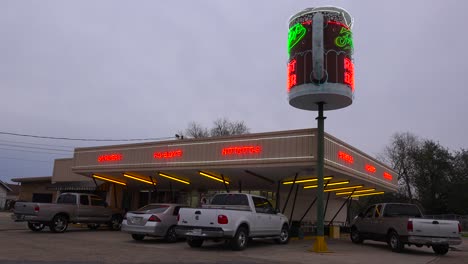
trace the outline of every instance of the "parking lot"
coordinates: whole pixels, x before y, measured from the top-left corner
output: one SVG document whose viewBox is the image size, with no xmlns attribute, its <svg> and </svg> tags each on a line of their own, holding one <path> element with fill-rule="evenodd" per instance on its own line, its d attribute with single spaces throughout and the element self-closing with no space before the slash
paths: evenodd
<svg viewBox="0 0 468 264">
<path fill-rule="evenodd" d="M 171 245 L 159 239 L 146 239 L 141 242 L 134 241 L 129 235 L 122 232 L 108 230 L 104 228 L 94 231 L 78 227 L 71 227 L 66 233 L 60 234 L 50 233 L 47 228 L 37 234 L 28 230 L 25 223 L 14 223 L 9 218 L 9 213 L 0 213 L 0 263 L 4 264 L 11 263 L 71 263 L 75 264 L 88 263 L 251 263 L 374 263 L 465 263 L 468 258 L 468 241 L 466 237 L 462 245 L 452 249 L 446 256 L 438 257 L 433 254 L 432 249 L 424 248 L 407 247 L 403 254 L 392 253 L 385 244 L 380 243 L 366 242 L 362 245 L 355 245 L 345 238 L 333 240 L 328 240 L 329 249 L 334 252 L 323 254 L 317 254 L 309 251 L 313 240 L 293 240 L 287 245 L 279 245 L 267 240 L 254 240 L 245 251 L 238 252 L 232 251 L 222 243 L 207 243 L 200 249 L 192 249 L 183 241 Z"/>
</svg>

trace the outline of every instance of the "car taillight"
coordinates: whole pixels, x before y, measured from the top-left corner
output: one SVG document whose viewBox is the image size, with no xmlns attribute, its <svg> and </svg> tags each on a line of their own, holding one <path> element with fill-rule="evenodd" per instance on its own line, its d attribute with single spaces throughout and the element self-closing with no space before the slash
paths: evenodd
<svg viewBox="0 0 468 264">
<path fill-rule="evenodd" d="M 37 204 L 34 208 L 34 212 L 36 213 L 40 211 L 40 209 L 38 205 Z"/>
<path fill-rule="evenodd" d="M 409 232 L 413 232 L 413 222 L 412 221 L 408 221 L 407 224 L 407 231 Z"/>
<path fill-rule="evenodd" d="M 228 224 L 228 220 L 227 216 L 223 215 L 218 215 L 218 224 Z"/>
<path fill-rule="evenodd" d="M 161 222 L 161 219 L 154 215 L 150 215 L 152 216 L 148 219 L 148 221 L 153 222 Z"/>
<path fill-rule="evenodd" d="M 462 228 L 460 223 L 458 223 L 458 232 L 461 233 L 462 232 Z"/>
</svg>

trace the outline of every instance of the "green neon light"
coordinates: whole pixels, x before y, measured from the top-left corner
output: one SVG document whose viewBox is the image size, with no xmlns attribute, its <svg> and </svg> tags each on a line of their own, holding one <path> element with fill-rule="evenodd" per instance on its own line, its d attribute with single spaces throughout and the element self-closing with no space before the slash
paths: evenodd
<svg viewBox="0 0 468 264">
<path fill-rule="evenodd" d="M 352 32 L 349 30 L 343 27 L 342 27 L 339 34 L 341 35 L 335 38 L 335 45 L 342 48 L 347 49 L 352 49 L 353 47 Z"/>
<path fill-rule="evenodd" d="M 305 35 L 307 30 L 302 24 L 298 23 L 289 29 L 288 36 L 288 54 L 292 48 L 298 43 L 300 42 Z"/>
</svg>

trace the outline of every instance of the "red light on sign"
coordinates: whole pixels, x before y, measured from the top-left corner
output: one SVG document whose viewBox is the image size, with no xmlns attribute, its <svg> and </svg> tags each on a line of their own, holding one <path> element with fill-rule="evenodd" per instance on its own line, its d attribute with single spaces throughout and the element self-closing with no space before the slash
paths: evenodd
<svg viewBox="0 0 468 264">
<path fill-rule="evenodd" d="M 371 172 L 369 173 L 374 173 L 376 172 L 376 168 L 374 166 L 367 164 L 365 166 L 366 171 Z"/>
<path fill-rule="evenodd" d="M 123 159 L 123 155 L 119 153 L 113 153 L 115 154 L 110 154 L 102 155 L 98 156 L 98 159 L 97 159 L 99 163 L 106 162 L 119 161 Z"/>
<path fill-rule="evenodd" d="M 354 65 L 351 59 L 345 57 L 344 62 L 344 70 L 345 68 L 344 76 L 344 83 L 350 86 L 352 91 L 354 92 Z"/>
<path fill-rule="evenodd" d="M 392 180 L 393 178 L 393 177 L 390 173 L 386 172 L 383 173 L 384 178 L 388 180 Z"/>
<path fill-rule="evenodd" d="M 354 161 L 353 156 L 352 156 L 349 154 L 345 152 L 341 151 L 338 152 L 338 157 L 344 161 L 350 164 L 352 164 Z"/>
<path fill-rule="evenodd" d="M 329 23 L 327 24 L 333 24 L 341 26 L 349 30 L 349 27 L 342 23 L 335 21 L 331 20 L 327 22 Z"/>
<path fill-rule="evenodd" d="M 222 151 L 222 155 L 236 155 L 253 154 L 257 154 L 261 153 L 262 150 L 260 146 L 241 146 L 239 147 L 231 147 L 223 148 Z"/>
<path fill-rule="evenodd" d="M 297 84 L 296 73 L 295 74 L 296 68 L 296 59 L 292 59 L 288 64 L 288 68 L 287 87 L 288 92 L 289 92 L 291 88 Z"/>
<path fill-rule="evenodd" d="M 181 157 L 183 153 L 182 150 L 175 150 L 173 151 L 155 152 L 153 154 L 154 159 L 170 159 L 178 157 Z"/>
</svg>

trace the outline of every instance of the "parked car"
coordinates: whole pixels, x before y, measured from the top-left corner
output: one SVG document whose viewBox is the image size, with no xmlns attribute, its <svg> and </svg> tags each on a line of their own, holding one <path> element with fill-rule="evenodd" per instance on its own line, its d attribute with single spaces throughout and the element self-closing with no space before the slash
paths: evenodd
<svg viewBox="0 0 468 264">
<path fill-rule="evenodd" d="M 287 217 L 279 213 L 266 198 L 248 194 L 238 193 L 236 194 L 228 193 L 214 195 L 210 205 L 203 205 L 203 208 L 182 208 L 179 213 L 179 219 L 177 229 L 177 234 L 186 236 L 189 247 L 201 247 L 205 239 L 213 239 L 215 240 L 224 239 L 228 240 L 233 250 L 242 250 L 246 248 L 250 238 L 273 238 L 278 244 L 286 244 L 289 240 L 289 225 Z"/>
<path fill-rule="evenodd" d="M 405 244 L 420 247 L 425 246 L 429 247 L 431 246 L 436 254 L 443 255 L 447 253 L 450 245 L 458 245 L 462 243 L 461 236 L 461 224 L 457 221 L 449 220 L 427 219 L 423 218 L 421 211 L 415 204 L 393 203 L 382 203 L 370 206 L 363 214 L 358 215 L 352 224 L 351 229 L 351 240 L 355 243 L 362 243 L 365 239 L 387 242 L 391 249 L 396 252 L 401 252 Z"/>
<path fill-rule="evenodd" d="M 128 212 L 125 216 L 122 223 L 122 231 L 129 233 L 133 239 L 139 241 L 143 240 L 145 236 L 156 237 L 163 237 L 168 242 L 176 242 L 179 238 L 175 231 L 175 227 L 177 224 L 177 217 L 180 209 L 187 206 L 182 204 L 158 203 L 149 204 L 135 211 Z"/>
<path fill-rule="evenodd" d="M 62 233 L 66 231 L 69 223 L 86 223 L 90 229 L 94 229 L 98 228 L 100 224 L 107 224 L 112 230 L 120 230 L 122 218 L 122 212 L 117 209 L 109 208 L 107 203 L 103 199 L 96 195 L 79 193 L 63 193 L 57 199 L 57 203 L 16 202 L 12 217 L 14 221 L 27 221 L 29 229 L 33 231 L 40 231 L 47 225 L 52 232 Z"/>
</svg>

